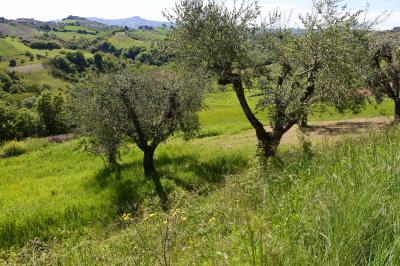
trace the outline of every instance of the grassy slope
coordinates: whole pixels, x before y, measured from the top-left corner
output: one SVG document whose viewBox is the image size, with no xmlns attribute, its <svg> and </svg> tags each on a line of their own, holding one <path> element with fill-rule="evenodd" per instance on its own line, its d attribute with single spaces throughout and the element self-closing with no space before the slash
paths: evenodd
<svg viewBox="0 0 400 266">
<path fill-rule="evenodd" d="M 160 28 L 155 29 L 150 31 L 146 30 L 135 30 L 128 33 L 124 32 L 118 32 L 108 39 L 108 41 L 115 45 L 118 48 L 126 48 L 134 46 L 141 47 L 145 47 L 149 48 L 152 42 L 163 40 L 167 35 L 168 30 Z"/>
<path fill-rule="evenodd" d="M 55 244 L 44 261 L 51 264 L 148 265 L 161 264 L 166 265 L 400 265 L 400 241 L 398 229 L 400 215 L 399 156 L 400 144 L 399 129 L 390 129 L 384 132 L 367 135 L 357 140 L 349 139 L 340 145 L 320 147 L 315 151 L 289 151 L 281 154 L 282 161 L 267 163 L 254 163 L 251 171 L 244 175 L 230 176 L 223 188 L 205 197 L 196 197 L 184 192 L 178 195 L 180 200 L 170 214 L 150 213 L 121 219 L 120 226 L 124 230 L 106 229 L 101 233 L 89 232 L 87 237 L 66 240 L 61 244 Z"/>
<path fill-rule="evenodd" d="M 33 37 L 38 31 L 37 30 L 27 26 L 17 23 L 11 23 L 13 24 L 7 23 L 0 23 L 0 32 L 1 32 L 5 35 L 21 37 L 28 39 Z"/>
<path fill-rule="evenodd" d="M 132 212 L 158 208 L 157 199 L 153 193 L 152 184 L 143 180 L 141 166 L 141 153 L 137 148 L 127 147 L 122 153 L 122 167 L 117 170 L 105 169 L 102 160 L 89 155 L 76 148 L 78 143 L 50 144 L 43 140 L 32 151 L 17 158 L 0 160 L 0 196 L 0 242 L 2 247 L 22 244 L 38 235 L 47 241 L 53 236 L 72 239 L 77 234 L 85 233 L 89 230 L 101 233 L 105 225 L 116 219 L 121 212 Z M 208 109 L 200 114 L 203 127 L 201 138 L 187 143 L 175 138 L 160 147 L 156 154 L 156 163 L 160 171 L 164 174 L 163 183 L 169 191 L 175 193 L 206 194 L 215 190 L 226 176 L 242 172 L 249 167 L 249 160 L 255 149 L 255 139 L 250 139 L 241 146 L 235 146 L 227 136 L 232 135 L 238 138 L 249 128 L 232 92 L 210 94 L 208 101 Z M 382 111 L 387 112 L 391 109 L 391 102 L 386 102 L 377 109 L 369 106 L 362 114 L 356 115 L 363 117 L 380 116 Z M 312 120 L 332 120 L 353 117 L 353 114 L 336 114 L 332 115 L 328 112 L 314 116 Z M 253 107 L 255 99 L 251 101 Z M 32 139 L 32 143 L 38 142 Z"/>
<path fill-rule="evenodd" d="M 133 46 L 140 47 L 149 47 L 150 45 L 151 44 L 147 41 L 142 40 L 138 40 L 131 38 L 128 36 L 127 36 L 125 32 L 117 32 L 117 33 L 108 39 L 108 41 L 114 45 L 115 47 L 119 49 L 124 48 L 128 48 Z"/>
<path fill-rule="evenodd" d="M 19 40 L 8 37 L 9 38 L 0 38 L 0 55 L 4 55 L 4 61 L 0 63 L 5 68 L 8 64 L 8 60 L 13 58 L 17 59 L 17 66 L 20 66 L 20 60 L 24 58 L 26 64 L 40 63 L 42 61 L 35 59 L 34 61 L 30 61 L 28 57 L 23 54 L 28 51 L 35 55 L 39 54 L 43 56 L 54 57 L 60 54 L 61 51 L 69 52 L 73 52 L 73 50 L 67 49 L 61 49 L 45 50 L 33 49 L 20 42 Z M 93 55 L 85 51 L 84 53 L 86 57 L 93 57 Z"/>
</svg>

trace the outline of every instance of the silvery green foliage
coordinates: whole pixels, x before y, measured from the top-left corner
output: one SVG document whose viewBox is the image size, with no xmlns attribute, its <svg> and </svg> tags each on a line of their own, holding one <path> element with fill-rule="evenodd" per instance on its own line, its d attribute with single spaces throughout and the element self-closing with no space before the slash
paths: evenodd
<svg viewBox="0 0 400 266">
<path fill-rule="evenodd" d="M 124 138 L 132 141 L 143 151 L 150 149 L 154 151 L 159 144 L 166 141 L 171 135 L 178 131 L 182 131 L 187 138 L 191 137 L 200 128 L 197 113 L 202 107 L 202 101 L 204 84 L 202 79 L 196 74 L 189 72 L 177 72 L 166 70 L 150 70 L 145 71 L 109 73 L 100 75 L 94 74 L 85 82 L 80 84 L 75 92 L 74 115 L 78 129 L 84 136 L 88 136 L 96 150 L 107 154 L 111 162 Z"/>
<path fill-rule="evenodd" d="M 371 54 L 373 70 L 370 81 L 375 95 L 378 101 L 382 101 L 383 96 L 386 95 L 395 102 L 395 111 L 396 119 L 400 120 L 400 42 L 397 40 L 388 38 L 379 34 L 378 36 L 374 36 L 371 48 Z"/>
<path fill-rule="evenodd" d="M 342 1 L 334 0 L 319 0 L 314 2 L 314 7 L 312 12 L 300 17 L 302 23 L 301 30 L 295 32 L 284 24 L 279 14 L 268 21 L 260 35 L 261 47 L 270 56 L 272 64 L 268 66 L 270 74 L 260 77 L 259 82 L 263 97 L 258 106 L 269 110 L 270 122 L 275 129 L 285 129 L 298 122 L 303 116 L 308 114 L 313 103 L 322 103 L 332 105 L 341 111 L 350 110 L 357 112 L 363 104 L 365 99 L 360 91 L 366 86 L 365 79 L 368 74 L 368 60 L 367 53 L 369 32 L 375 22 L 364 20 L 365 10 L 357 11 L 353 13 L 349 11 Z"/>
<path fill-rule="evenodd" d="M 256 27 L 255 22 L 260 13 L 260 8 L 257 2 L 242 1 L 238 6 L 235 1 L 233 8 L 230 8 L 216 0 L 180 0 L 171 12 L 164 12 L 164 14 L 170 21 L 176 25 L 176 29 L 170 37 L 170 43 L 174 52 L 179 60 L 194 66 L 201 67 L 210 70 L 220 78 L 224 78 L 239 69 L 244 69 L 248 67 L 254 59 L 252 55 L 253 50 L 250 40 Z"/>
</svg>

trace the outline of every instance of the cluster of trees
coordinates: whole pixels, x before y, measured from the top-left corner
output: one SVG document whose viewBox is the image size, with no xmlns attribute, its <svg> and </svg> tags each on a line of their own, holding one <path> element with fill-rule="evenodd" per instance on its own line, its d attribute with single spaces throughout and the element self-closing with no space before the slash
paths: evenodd
<svg viewBox="0 0 400 266">
<path fill-rule="evenodd" d="M 97 44 L 97 45 L 91 48 L 91 53 L 95 53 L 101 51 L 99 52 L 110 53 L 116 55 L 117 57 L 120 55 L 121 51 L 114 46 L 114 45 L 107 41 L 104 41 Z"/>
<path fill-rule="evenodd" d="M 39 85 L 35 83 L 31 83 L 27 82 L 21 78 L 19 74 L 15 72 L 0 72 L 0 92 L 15 94 L 26 92 L 29 93 L 39 93 L 40 91 L 40 87 Z"/>
<path fill-rule="evenodd" d="M 367 21 L 366 10 L 352 12 L 339 0 L 323 0 L 313 1 L 313 11 L 299 18 L 303 28 L 301 34 L 296 33 L 285 24 L 285 20 L 279 12 L 272 13 L 265 23 L 257 25 L 256 21 L 260 15 L 260 6 L 255 2 L 243 1 L 241 5 L 230 8 L 223 3 L 212 0 L 180 0 L 172 11 L 164 14 L 176 28 L 169 38 L 169 45 L 177 66 L 185 72 L 170 72 L 156 71 L 146 73 L 134 72 L 109 73 L 91 78 L 75 96 L 75 120 L 81 133 L 91 139 L 96 151 L 103 151 L 111 163 L 116 163 L 118 148 L 122 141 L 128 139 L 135 143 L 144 153 L 143 165 L 146 176 L 153 178 L 161 199 L 166 202 L 157 177 L 153 161 L 154 152 L 157 146 L 177 130 L 182 130 L 190 135 L 199 127 L 196 112 L 200 110 L 205 85 L 197 75 L 187 77 L 188 73 L 206 73 L 216 79 L 220 85 L 232 85 L 243 112 L 256 133 L 261 154 L 266 157 L 275 156 L 282 136 L 296 124 L 301 124 L 306 121 L 313 105 L 319 103 L 333 106 L 340 111 L 350 110 L 354 112 L 359 111 L 367 100 L 361 89 L 373 84 L 377 96 L 385 93 L 396 101 L 396 110 L 400 108 L 399 91 L 399 47 L 386 42 L 373 46 L 371 32 L 377 21 Z M 271 130 L 266 130 L 265 126 L 250 107 L 245 94 L 245 89 L 257 91 L 260 98 L 257 109 L 267 109 Z M 142 48 L 133 47 L 123 53 L 124 57 L 137 60 L 143 52 Z"/>
<path fill-rule="evenodd" d="M 59 92 L 43 91 L 38 98 L 31 98 L 33 99 L 27 107 L 22 108 L 18 108 L 5 102 L 0 100 L 0 143 L 5 141 L 29 137 L 55 135 L 64 133 L 68 130 L 65 108 L 66 103 L 65 96 Z"/>
<path fill-rule="evenodd" d="M 67 80 L 74 80 L 74 75 L 78 73 L 82 73 L 90 66 L 84 55 L 80 50 L 75 52 L 68 52 L 64 55 L 59 55 L 55 57 L 48 60 L 48 65 L 52 68 L 52 72 L 55 76 L 63 78 Z"/>
<path fill-rule="evenodd" d="M 173 61 L 174 56 L 173 55 L 168 49 L 162 47 L 158 48 L 154 48 L 148 49 L 144 47 L 131 47 L 129 48 L 128 48 L 122 52 L 122 56 L 127 59 L 129 59 L 145 64 L 153 66 L 160 66 L 165 65 Z"/>
<path fill-rule="evenodd" d="M 200 126 L 197 113 L 201 108 L 207 80 L 215 79 L 219 84 L 232 86 L 243 112 L 256 133 L 260 153 L 267 158 L 275 156 L 282 136 L 296 124 L 302 125 L 315 104 L 331 105 L 340 111 L 350 110 L 357 113 L 368 99 L 360 90 L 367 87 L 372 89 L 379 101 L 385 95 L 393 99 L 396 107 L 396 120 L 400 120 L 400 45 L 390 40 L 375 40 L 371 33 L 377 21 L 366 20 L 366 9 L 353 12 L 346 7 L 341 0 L 315 0 L 312 12 L 299 17 L 303 27 L 301 33 L 295 32 L 285 24 L 285 20 L 279 12 L 271 13 L 268 19 L 260 25 L 256 23 L 260 16 L 260 6 L 255 2 L 244 1 L 231 9 L 223 3 L 213 0 L 180 0 L 172 11 L 164 13 L 175 28 L 168 41 L 168 48 L 153 48 L 133 47 L 120 51 L 108 42 L 102 42 L 92 49 L 94 60 L 87 60 L 81 52 L 68 53 L 50 60 L 49 64 L 60 76 L 88 72 L 87 78 L 79 83 L 73 93 L 70 116 L 78 133 L 87 137 L 90 150 L 106 155 L 110 164 L 117 163 L 119 147 L 126 141 L 134 142 L 144 153 L 143 166 L 145 175 L 152 179 L 165 208 L 167 208 L 167 200 L 155 168 L 153 157 L 157 146 L 178 131 L 182 131 L 186 138 L 193 137 Z M 44 94 L 35 106 L 47 134 L 61 133 L 64 129 L 63 114 L 55 115 L 64 101 L 58 97 Z M 107 52 L 129 61 L 135 61 L 149 65 L 162 66 L 174 59 L 174 65 L 155 68 L 151 67 L 127 70 L 122 63 L 123 69 L 111 68 L 104 57 Z M 260 98 L 256 108 L 266 110 L 271 130 L 267 130 L 248 103 L 244 90 L 254 90 Z"/>
<path fill-rule="evenodd" d="M 155 28 L 153 26 L 145 25 L 141 25 L 143 26 L 139 26 L 138 29 L 143 30 L 152 30 Z"/>
<path fill-rule="evenodd" d="M 154 48 L 148 49 L 144 47 L 132 47 L 125 49 L 116 49 L 115 46 L 108 42 L 102 42 L 90 51 L 95 54 L 93 59 L 86 59 L 83 53 L 79 51 L 73 52 L 68 52 L 63 55 L 59 55 L 48 60 L 48 64 L 51 68 L 54 75 L 61 78 L 72 81 L 76 80 L 75 75 L 84 73 L 92 66 L 96 69 L 102 71 L 113 68 L 122 62 L 117 63 L 118 58 L 131 60 L 131 61 L 152 66 L 161 66 L 167 64 L 173 60 L 173 55 L 167 48 Z M 114 59 L 106 54 L 111 54 L 117 58 Z"/>
<path fill-rule="evenodd" d="M 29 47 L 35 49 L 46 50 L 61 49 L 61 45 L 55 42 L 51 41 L 34 41 L 29 43 Z"/>
</svg>

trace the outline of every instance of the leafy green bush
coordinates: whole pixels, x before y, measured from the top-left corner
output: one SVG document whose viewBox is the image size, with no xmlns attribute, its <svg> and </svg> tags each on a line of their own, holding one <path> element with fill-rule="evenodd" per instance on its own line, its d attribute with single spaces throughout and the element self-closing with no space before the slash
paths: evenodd
<svg viewBox="0 0 400 266">
<path fill-rule="evenodd" d="M 20 109 L 15 112 L 14 125 L 14 134 L 15 138 L 20 139 L 28 137 L 36 136 L 41 132 L 43 132 L 43 128 L 44 128 L 43 124 L 42 124 L 38 114 L 28 109 L 24 108 Z"/>
<path fill-rule="evenodd" d="M 36 136 L 40 133 L 44 131 L 44 127 L 42 122 L 37 113 L 34 112 L 25 108 L 17 109 L 13 106 L 0 101 L 0 143 L 6 141 L 14 139 L 22 139 L 27 137 Z"/>
<path fill-rule="evenodd" d="M 0 127 L 0 142 L 12 139 L 14 132 L 13 132 L 15 112 L 11 107 L 4 102 L 0 100 L 0 122 L 1 120 Z"/>
<path fill-rule="evenodd" d="M 44 91 L 41 95 L 37 100 L 37 111 L 41 121 L 44 126 L 44 134 L 49 135 L 55 135 L 65 133 L 67 130 L 65 115 L 65 99 L 63 95 L 59 92 Z"/>
<path fill-rule="evenodd" d="M 10 61 L 9 59 L 9 66 L 11 67 L 15 67 L 16 65 L 16 60 L 15 59 L 11 59 Z"/>
<path fill-rule="evenodd" d="M 26 148 L 25 147 L 21 142 L 15 141 L 11 141 L 7 143 L 6 143 L 3 148 L 3 153 L 5 157 L 15 157 L 23 154 L 26 152 Z"/>
</svg>

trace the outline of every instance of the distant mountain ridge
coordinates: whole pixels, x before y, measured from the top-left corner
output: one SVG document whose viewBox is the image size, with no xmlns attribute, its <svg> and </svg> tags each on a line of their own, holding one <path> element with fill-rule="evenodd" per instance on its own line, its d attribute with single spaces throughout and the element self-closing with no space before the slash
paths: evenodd
<svg viewBox="0 0 400 266">
<path fill-rule="evenodd" d="M 127 27 L 135 29 L 139 28 L 139 26 L 146 26 L 144 25 L 155 27 L 160 27 L 164 25 L 168 26 L 168 27 L 172 24 L 168 22 L 149 20 L 145 19 L 139 16 L 134 16 L 134 17 L 119 19 L 107 19 L 92 17 L 87 18 L 88 20 L 97 22 L 112 26 L 118 26 L 123 27 L 127 26 Z"/>
</svg>

